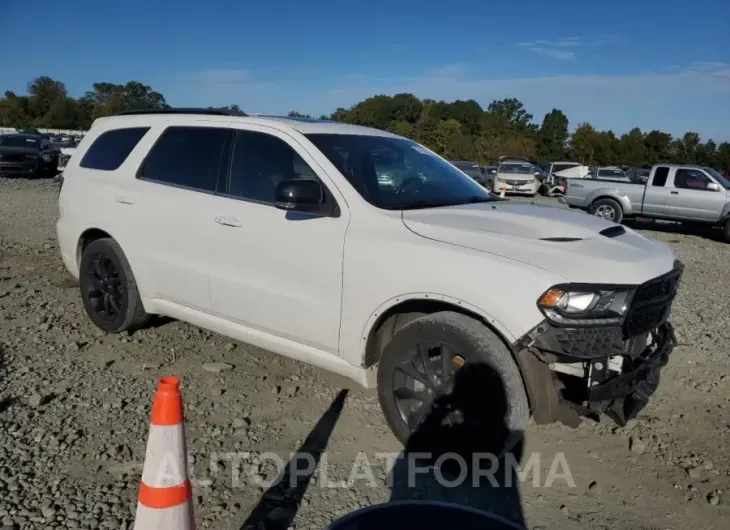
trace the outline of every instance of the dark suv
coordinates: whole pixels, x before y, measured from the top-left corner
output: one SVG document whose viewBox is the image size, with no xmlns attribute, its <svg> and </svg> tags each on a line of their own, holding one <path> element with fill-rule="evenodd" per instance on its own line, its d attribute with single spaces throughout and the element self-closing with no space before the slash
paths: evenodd
<svg viewBox="0 0 730 530">
<path fill-rule="evenodd" d="M 485 176 L 481 167 L 476 162 L 470 161 L 449 161 L 451 163 L 478 183 L 483 186 L 485 185 Z"/>
<path fill-rule="evenodd" d="M 56 170 L 58 163 L 59 152 L 51 148 L 50 143 L 47 139 L 40 135 L 19 133 L 0 136 L 0 175 L 26 176 L 36 178 L 50 174 Z"/>
</svg>

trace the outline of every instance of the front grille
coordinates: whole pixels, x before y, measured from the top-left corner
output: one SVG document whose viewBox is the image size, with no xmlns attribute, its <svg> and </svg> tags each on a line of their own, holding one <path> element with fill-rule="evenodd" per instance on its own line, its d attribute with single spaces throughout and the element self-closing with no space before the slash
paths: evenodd
<svg viewBox="0 0 730 530">
<path fill-rule="evenodd" d="M 517 180 L 503 180 L 504 183 L 515 186 L 521 186 L 530 184 L 531 181 Z"/>
<path fill-rule="evenodd" d="M 2 154 L 4 155 L 0 155 L 0 159 L 4 162 L 23 162 L 26 160 L 26 156 L 22 154 Z"/>
<path fill-rule="evenodd" d="M 639 286 L 633 298 L 624 323 L 624 336 L 628 338 L 648 333 L 667 320 L 671 311 L 673 301 L 676 296 L 684 266 L 677 260 L 672 271 L 649 281 Z"/>
</svg>

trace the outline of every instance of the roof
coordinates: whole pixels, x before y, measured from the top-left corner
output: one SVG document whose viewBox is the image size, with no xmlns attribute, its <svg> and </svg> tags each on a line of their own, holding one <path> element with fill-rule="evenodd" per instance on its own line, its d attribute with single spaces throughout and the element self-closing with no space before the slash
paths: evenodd
<svg viewBox="0 0 730 530">
<path fill-rule="evenodd" d="M 112 123 L 125 123 L 129 126 L 168 123 L 174 124 L 177 122 L 181 125 L 191 121 L 204 121 L 208 123 L 218 121 L 228 123 L 235 122 L 248 123 L 269 126 L 282 130 L 287 128 L 296 130 L 302 134 L 343 134 L 377 136 L 400 138 L 400 136 L 381 130 L 362 126 L 329 121 L 306 118 L 260 114 L 250 114 L 238 113 L 217 109 L 159 109 L 161 110 L 124 112 L 114 116 L 99 118 L 95 123 L 104 124 L 106 128 L 111 128 Z"/>
</svg>

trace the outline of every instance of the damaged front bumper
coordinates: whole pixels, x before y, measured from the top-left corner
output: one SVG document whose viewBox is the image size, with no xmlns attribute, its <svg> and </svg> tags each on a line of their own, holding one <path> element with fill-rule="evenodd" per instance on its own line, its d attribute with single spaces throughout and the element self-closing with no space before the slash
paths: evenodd
<svg viewBox="0 0 730 530">
<path fill-rule="evenodd" d="M 513 346 L 524 378 L 536 423 L 551 423 L 557 421 L 573 426 L 580 424 L 580 417 L 606 415 L 620 425 L 637 416 L 658 388 L 660 374 L 676 345 L 676 338 L 672 326 L 668 320 L 683 268 L 678 262 L 673 270 L 638 287 L 634 302 L 622 325 L 595 327 L 562 327 L 545 320 L 534 328 Z"/>
<path fill-rule="evenodd" d="M 602 343 L 603 348 L 595 348 L 603 355 L 579 358 L 548 350 L 540 347 L 553 342 L 555 328 L 550 329 L 530 346 L 518 351 L 518 359 L 524 375 L 535 421 L 542 424 L 559 421 L 572 426 L 579 424 L 581 416 L 597 416 L 604 413 L 621 426 L 638 415 L 658 388 L 661 370 L 667 363 L 677 341 L 671 323 L 665 322 L 637 340 L 625 341 L 621 353 L 616 352 L 619 345 L 607 336 L 594 337 L 595 341 Z M 642 341 L 645 345 L 642 350 L 638 346 Z M 611 332 L 606 329 L 606 334 L 610 336 Z M 560 330 L 563 337 L 566 330 Z M 578 336 L 575 342 L 582 342 Z"/>
</svg>

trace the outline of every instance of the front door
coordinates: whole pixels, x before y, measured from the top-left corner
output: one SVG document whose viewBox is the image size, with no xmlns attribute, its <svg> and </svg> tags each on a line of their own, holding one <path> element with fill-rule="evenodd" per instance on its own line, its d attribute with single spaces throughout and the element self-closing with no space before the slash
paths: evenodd
<svg viewBox="0 0 730 530">
<path fill-rule="evenodd" d="M 340 217 L 321 217 L 284 211 L 274 207 L 274 194 L 277 183 L 284 179 L 318 179 L 329 190 L 336 191 L 327 176 L 310 155 L 298 142 L 282 132 L 266 127 L 245 124 L 236 129 L 229 174 L 224 195 L 216 198 L 218 204 L 211 244 L 210 287 L 214 310 L 219 316 L 253 328 L 334 353 L 338 351 L 341 304 L 344 241 L 348 222 L 348 212 L 339 194 Z M 326 200 L 336 200 L 330 191 Z"/>
</svg>

